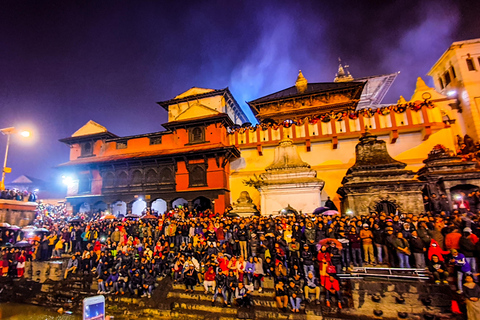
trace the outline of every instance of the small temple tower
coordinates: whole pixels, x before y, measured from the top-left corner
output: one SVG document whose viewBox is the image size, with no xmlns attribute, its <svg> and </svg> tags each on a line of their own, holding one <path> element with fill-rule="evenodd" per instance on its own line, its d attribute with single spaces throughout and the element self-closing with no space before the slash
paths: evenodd
<svg viewBox="0 0 480 320">
<path fill-rule="evenodd" d="M 392 158 L 389 154 L 386 147 L 386 142 L 382 140 L 378 140 L 376 136 L 367 131 L 360 138 L 355 150 L 356 154 L 356 162 L 347 172 L 342 182 L 343 186 L 339 188 L 337 192 L 342 198 L 342 210 L 345 212 L 351 211 L 354 215 L 367 214 L 372 211 L 393 213 L 397 212 L 423 212 L 422 190 L 424 186 L 424 183 L 415 178 L 415 172 L 405 169 L 406 164 Z"/>
<path fill-rule="evenodd" d="M 249 179 L 245 184 L 255 186 L 260 192 L 262 213 L 266 215 L 273 215 L 278 213 L 283 209 L 289 206 L 293 207 L 296 211 L 313 212 L 316 208 L 320 206 L 320 194 L 325 182 L 318 178 L 315 170 L 311 169 L 309 164 L 303 161 L 300 157 L 297 148 L 290 139 L 283 139 L 274 150 L 274 160 L 256 180 Z"/>
</svg>

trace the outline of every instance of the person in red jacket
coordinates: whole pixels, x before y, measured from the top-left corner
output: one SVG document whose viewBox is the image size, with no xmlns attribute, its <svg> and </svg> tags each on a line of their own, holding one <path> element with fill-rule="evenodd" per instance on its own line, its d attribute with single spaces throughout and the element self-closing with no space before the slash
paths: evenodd
<svg viewBox="0 0 480 320">
<path fill-rule="evenodd" d="M 430 243 L 430 246 L 428 250 L 428 259 L 431 260 L 433 255 L 436 255 L 439 259 L 440 261 L 444 261 L 444 259 L 443 255 L 447 255 L 451 253 L 449 251 L 445 251 L 441 249 L 437 241 L 433 239 L 432 239 Z"/>
<path fill-rule="evenodd" d="M 331 303 L 331 297 L 332 295 L 336 296 L 337 302 L 340 309 L 342 308 L 341 302 L 342 298 L 340 288 L 339 281 L 332 275 L 330 275 L 327 279 L 325 284 L 326 296 L 326 303 L 327 307 L 330 307 Z"/>
<path fill-rule="evenodd" d="M 212 287 L 212 291 L 214 291 L 215 287 L 216 287 L 215 282 L 216 273 L 214 267 L 210 266 L 205 274 L 204 283 L 205 293 L 206 295 L 209 291 L 209 287 Z"/>
</svg>

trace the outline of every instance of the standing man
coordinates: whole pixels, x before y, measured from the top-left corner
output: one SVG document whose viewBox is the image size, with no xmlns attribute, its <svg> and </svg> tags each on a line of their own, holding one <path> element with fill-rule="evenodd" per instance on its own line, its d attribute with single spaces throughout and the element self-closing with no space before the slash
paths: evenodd
<svg viewBox="0 0 480 320">
<path fill-rule="evenodd" d="M 395 242 L 395 244 L 399 261 L 399 267 L 402 268 L 410 268 L 409 259 L 410 254 L 411 254 L 408 241 L 403 237 L 403 233 L 402 232 L 398 232 L 397 234 L 397 238 Z"/>
<path fill-rule="evenodd" d="M 413 253 L 415 260 L 415 264 L 416 268 L 422 268 L 422 269 L 426 267 L 425 262 L 425 254 L 426 250 L 424 242 L 418 236 L 417 230 L 413 230 L 411 234 L 410 244 L 411 252 Z"/>
<path fill-rule="evenodd" d="M 365 261 L 366 264 L 375 264 L 375 260 L 373 246 L 373 234 L 371 230 L 369 228 L 368 224 L 363 224 L 363 228 L 360 232 L 360 237 L 362 241 L 363 248 Z"/>
<path fill-rule="evenodd" d="M 241 222 L 240 227 L 237 232 L 237 235 L 240 247 L 240 252 L 242 256 L 246 259 L 248 258 L 248 250 L 247 246 L 248 234 L 247 229 L 246 229 L 244 224 L 242 223 Z"/>
</svg>

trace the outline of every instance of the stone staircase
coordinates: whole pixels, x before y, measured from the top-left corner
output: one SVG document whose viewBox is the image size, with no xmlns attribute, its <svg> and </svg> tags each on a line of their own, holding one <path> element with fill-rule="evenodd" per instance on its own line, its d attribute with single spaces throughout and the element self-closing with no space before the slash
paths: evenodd
<svg viewBox="0 0 480 320">
<path fill-rule="evenodd" d="M 218 298 L 213 307 L 211 301 L 213 293 L 205 294 L 203 286 L 195 287 L 194 293 L 185 293 L 185 286 L 181 284 L 174 284 L 170 278 L 159 278 L 151 299 L 132 296 L 128 293 L 122 296 L 105 294 L 107 313 L 119 319 L 164 319 L 191 320 L 195 319 L 216 320 L 251 319 L 266 320 L 270 319 L 291 320 L 352 319 L 400 319 L 399 313 L 408 313 L 408 319 L 422 319 L 425 314 L 435 314 L 438 319 L 452 319 L 456 318 L 449 311 L 451 301 L 455 296 L 455 292 L 448 286 L 439 286 L 424 281 L 393 277 L 389 279 L 390 271 L 381 270 L 373 271 L 367 270 L 366 274 L 379 273 L 386 273 L 388 277 L 363 277 L 359 279 L 355 277 L 341 280 L 343 299 L 341 310 L 334 301 L 331 308 L 325 306 L 325 292 L 321 292 L 320 305 L 303 303 L 299 315 L 288 312 L 282 312 L 276 307 L 273 280 L 265 277 L 263 292 L 253 291 L 252 296 L 253 306 L 249 308 L 223 307 L 222 298 Z M 83 298 L 97 294 L 97 282 L 93 274 L 78 274 L 69 276 L 68 280 L 63 280 L 64 262 L 36 262 L 27 267 L 25 279 L 0 278 L 0 302 L 7 301 L 36 304 L 57 309 L 61 308 L 80 314 Z M 381 318 L 373 314 L 374 310 L 383 312 Z M 365 270 L 356 270 L 356 274 L 365 273 Z M 424 274 L 410 275 L 411 278 Z"/>
</svg>

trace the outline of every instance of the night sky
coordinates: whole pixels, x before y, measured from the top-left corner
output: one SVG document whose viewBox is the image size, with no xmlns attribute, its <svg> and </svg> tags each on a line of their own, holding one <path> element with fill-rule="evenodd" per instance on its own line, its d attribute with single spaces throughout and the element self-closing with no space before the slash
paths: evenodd
<svg viewBox="0 0 480 320">
<path fill-rule="evenodd" d="M 300 68 L 309 82 L 332 81 L 338 66 L 338 56 L 348 65 L 354 78 L 397 72 L 401 72 L 384 102 L 395 103 L 401 94 L 408 100 L 413 93 L 417 76 L 421 76 L 431 84 L 431 80 L 424 75 L 452 42 L 480 37 L 480 1 L 311 1 L 120 1 L 97 0 L 93 1 L 43 1 L 1 0 L 0 8 L 0 128 L 13 126 L 34 128 L 34 139 L 28 142 L 12 140 L 8 164 L 13 170 L 7 177 L 7 182 L 23 174 L 46 180 L 54 180 L 61 174 L 54 166 L 68 160 L 69 148 L 57 140 L 69 136 L 89 120 L 94 120 L 119 136 L 145 133 L 162 130 L 161 124 L 167 120 L 166 112 L 155 103 L 170 99 L 194 86 L 218 89 L 228 87 L 247 113 L 246 102 L 293 85 Z M 2 162 L 7 138 L 0 135 L 0 155 Z"/>
</svg>

